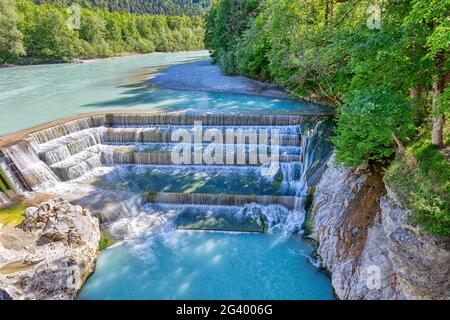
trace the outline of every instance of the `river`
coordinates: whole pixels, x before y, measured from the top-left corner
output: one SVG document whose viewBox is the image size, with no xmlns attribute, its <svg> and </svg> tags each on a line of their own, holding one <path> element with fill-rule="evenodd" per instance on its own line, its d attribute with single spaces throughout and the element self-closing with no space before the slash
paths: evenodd
<svg viewBox="0 0 450 320">
<path fill-rule="evenodd" d="M 137 161 L 135 157 L 129 162 L 116 162 L 113 153 L 121 153 L 132 145 L 143 153 L 160 152 L 169 147 L 161 141 L 146 141 L 146 129 L 170 133 L 175 127 L 168 125 L 123 125 L 118 122 L 113 128 L 101 127 L 68 134 L 60 139 L 42 138 L 26 152 L 37 152 L 31 157 L 22 149 L 11 147 L 5 152 L 17 163 L 24 177 L 34 181 L 33 189 L 63 196 L 82 192 L 86 204 L 92 195 L 104 202 L 107 195 L 136 195 L 117 207 L 120 211 L 109 226 L 110 232 L 127 240 L 100 253 L 97 268 L 80 293 L 79 299 L 334 299 L 329 277 L 312 264 L 315 247 L 300 234 L 291 234 L 300 229 L 305 217 L 305 201 L 297 209 L 297 200 L 305 198 L 307 171 L 326 157 L 328 147 L 324 145 L 323 132 L 297 124 L 282 125 L 285 136 L 295 136 L 294 145 L 285 146 L 283 151 L 301 156 L 300 160 L 283 163 L 275 178 L 265 178 L 258 167 L 233 167 L 165 165 L 161 163 L 154 165 Z M 63 117 L 87 112 L 120 109 L 158 109 L 164 111 L 184 110 L 221 112 L 247 110 L 261 111 L 288 110 L 307 110 L 310 105 L 296 101 L 239 94 L 168 90 L 154 87 L 145 81 L 150 74 L 167 65 L 208 58 L 207 52 L 162 53 L 92 61 L 81 64 L 57 64 L 0 69 L 0 135 L 11 133 Z M 247 205 L 243 208 L 230 205 L 212 205 L 223 194 L 241 199 L 246 196 L 263 200 L 270 196 L 289 196 L 296 199 L 293 213 L 282 206 Z M 143 204 L 135 199 L 148 192 L 156 193 L 171 204 L 155 208 L 152 203 Z M 203 194 L 200 202 L 189 205 L 182 202 L 186 193 Z M 253 216 L 261 216 L 270 231 L 262 233 Z M 265 126 L 256 122 L 251 125 L 259 130 Z M 90 144 L 72 144 L 76 140 Z M 220 130 L 228 127 L 221 123 Z"/>
</svg>

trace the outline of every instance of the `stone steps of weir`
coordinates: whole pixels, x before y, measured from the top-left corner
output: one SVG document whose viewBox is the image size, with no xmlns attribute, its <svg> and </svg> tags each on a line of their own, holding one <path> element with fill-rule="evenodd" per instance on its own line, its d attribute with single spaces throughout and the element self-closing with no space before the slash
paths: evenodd
<svg viewBox="0 0 450 320">
<path fill-rule="evenodd" d="M 188 169 L 193 166 L 210 166 L 241 167 L 260 167 L 262 163 L 249 163 L 248 158 L 244 164 L 233 163 L 235 164 L 228 164 L 225 158 L 222 164 L 218 163 L 186 164 L 177 164 L 172 161 L 171 153 L 113 153 L 106 156 L 100 152 L 84 151 L 63 161 L 54 164 L 50 166 L 51 170 L 63 181 L 67 181 L 79 178 L 90 171 L 100 166 L 122 165 L 165 166 L 165 165 Z M 280 155 L 279 159 L 280 163 L 298 163 L 302 158 L 298 155 Z"/>
<path fill-rule="evenodd" d="M 204 160 L 200 163 L 195 163 L 191 157 L 191 162 L 180 164 L 173 161 L 172 154 L 169 152 L 113 152 L 103 158 L 108 165 L 121 164 L 157 165 L 199 165 L 203 166 L 207 165 L 224 166 L 261 166 L 262 164 L 256 158 L 253 162 L 249 160 L 248 155 L 242 163 L 239 163 L 235 156 L 233 161 L 228 161 L 225 154 L 222 161 L 216 161 L 212 163 L 209 163 Z M 288 155 L 280 154 L 278 161 L 282 163 L 296 162 L 300 162 L 302 158 L 300 155 Z"/>
<path fill-rule="evenodd" d="M 66 159 L 76 155 L 93 147 L 101 143 L 101 136 L 98 134 L 93 134 L 91 135 L 86 135 L 78 139 L 75 139 L 65 144 L 61 144 L 58 146 L 56 146 L 52 149 L 40 153 L 40 158 L 44 160 L 48 165 L 52 165 L 65 160 Z"/>
<path fill-rule="evenodd" d="M 89 116 L 79 119 L 56 125 L 52 127 L 35 132 L 30 135 L 36 142 L 40 144 L 90 128 L 105 126 L 152 126 L 171 125 L 184 126 L 193 125 L 197 121 L 201 121 L 204 126 L 297 126 L 312 122 L 316 122 L 328 116 L 321 115 L 316 116 L 312 115 L 280 114 L 280 112 L 269 114 L 265 113 L 259 114 L 252 113 L 248 114 L 240 112 L 239 114 L 152 114 L 138 113 L 134 114 L 130 113 L 124 114 L 109 114 Z"/>
<path fill-rule="evenodd" d="M 32 136 L 29 139 L 30 144 L 32 145 L 37 153 L 42 154 L 47 152 L 52 151 L 62 146 L 74 143 L 80 140 L 88 140 L 92 139 L 102 141 L 103 139 L 104 131 L 107 129 L 104 127 L 98 127 L 96 128 L 92 128 L 86 129 L 73 133 L 66 135 L 41 143 L 37 142 Z"/>
<path fill-rule="evenodd" d="M 149 132 L 148 133 L 142 132 L 141 133 L 132 131 L 115 131 L 113 132 L 108 130 L 103 137 L 103 141 L 106 143 L 156 143 L 172 143 L 172 132 L 167 133 Z M 288 134 L 282 133 L 279 134 L 281 146 L 301 146 L 301 139 L 300 134 Z M 269 139 L 270 142 L 270 136 Z"/>
<path fill-rule="evenodd" d="M 147 203 L 176 205 L 185 206 L 217 206 L 240 207 L 253 203 L 264 205 L 279 205 L 291 210 L 295 207 L 295 197 L 289 196 L 255 195 L 225 194 L 195 193 L 176 193 L 154 192 L 147 192 L 135 195 L 131 193 L 119 191 L 110 191 L 97 189 L 84 193 L 74 193 L 67 196 L 71 203 L 81 205 L 87 208 L 99 217 L 101 223 L 107 223 L 115 221 L 121 217 L 126 216 L 132 216 L 138 214 L 141 210 L 141 206 Z"/>
<path fill-rule="evenodd" d="M 301 154 L 301 147 L 297 146 L 273 146 L 265 144 L 229 144 L 225 143 L 216 145 L 207 143 L 199 144 L 148 142 L 132 142 L 128 143 L 118 142 L 107 142 L 98 145 L 99 149 L 106 153 L 109 152 L 118 152 L 127 153 L 131 152 L 150 153 L 156 153 L 160 152 L 165 153 L 171 153 L 176 148 L 186 148 L 193 151 L 209 152 L 210 148 L 222 150 L 223 154 L 233 152 L 235 153 L 245 151 L 246 153 L 250 152 L 257 152 L 266 151 L 269 155 L 272 149 L 280 154 L 296 155 Z"/>
<path fill-rule="evenodd" d="M 165 114 L 112 114 L 106 117 L 106 122 L 110 125 L 193 125 L 197 121 L 201 121 L 203 125 L 224 126 L 238 126 L 242 125 L 251 126 L 273 126 L 300 125 L 312 120 L 316 121 L 323 116 L 310 116 L 290 114 L 281 114 L 281 112 L 273 113 L 266 112 L 260 113 L 254 111 L 251 113 L 240 112 L 235 114 L 229 113 L 211 113 L 207 114 L 203 113 Z"/>
<path fill-rule="evenodd" d="M 87 129 L 51 140 L 40 144 L 30 139 L 31 144 L 38 154 L 45 159 L 47 163 L 52 164 L 62 160 L 62 158 L 78 153 L 83 149 L 103 142 L 104 144 L 121 143 L 172 143 L 171 133 L 162 133 L 154 132 L 150 130 L 148 134 L 142 132 L 147 132 L 147 130 L 138 132 L 119 129 L 115 130 L 103 127 Z M 301 146 L 301 136 L 297 133 L 282 133 L 280 136 L 280 146 Z"/>
<path fill-rule="evenodd" d="M 292 210 L 295 205 L 295 196 L 283 196 L 261 195 L 250 195 L 228 194 L 191 193 L 176 193 L 154 192 L 148 192 L 143 194 L 144 202 L 168 204 L 193 205 L 203 205 L 226 206 L 235 206 L 240 207 L 248 204 L 255 203 L 263 205 L 280 205 Z"/>
<path fill-rule="evenodd" d="M 100 115 L 98 116 L 92 116 L 62 123 L 46 129 L 40 130 L 30 134 L 30 136 L 36 143 L 41 144 L 45 143 L 51 140 L 53 140 L 76 133 L 81 131 L 86 130 L 97 127 L 103 126 L 105 123 L 105 115 Z"/>
<path fill-rule="evenodd" d="M 56 149 L 64 145 L 75 143 L 80 140 L 94 140 L 108 142 L 164 142 L 172 142 L 172 134 L 173 130 L 179 128 L 178 126 L 169 129 L 168 131 L 167 127 L 161 128 L 152 127 L 128 128 L 121 127 L 111 128 L 102 127 L 85 129 L 74 133 L 56 138 L 43 143 L 39 143 L 32 138 L 30 138 L 30 142 L 35 142 L 37 152 L 42 153 L 48 152 Z M 288 146 L 298 146 L 301 142 L 300 131 L 298 127 L 287 127 L 283 128 L 279 128 L 280 144 Z M 255 131 L 259 134 L 263 128 L 256 128 Z M 225 130 L 218 129 L 224 134 L 225 134 Z M 192 126 L 187 127 L 192 129 Z"/>
<path fill-rule="evenodd" d="M 95 168 L 103 165 L 101 161 L 101 153 L 92 151 L 84 151 L 62 161 L 56 163 L 50 166 L 51 170 L 63 181 L 66 181 L 79 178 L 79 177 Z"/>
</svg>

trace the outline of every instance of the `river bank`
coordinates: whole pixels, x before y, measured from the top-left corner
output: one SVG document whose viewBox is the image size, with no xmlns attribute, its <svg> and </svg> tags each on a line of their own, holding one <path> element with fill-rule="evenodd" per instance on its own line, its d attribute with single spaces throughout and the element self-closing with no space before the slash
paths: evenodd
<svg viewBox="0 0 450 320">
<path fill-rule="evenodd" d="M 22 62 L 15 64 L 0 64 L 0 68 L 9 68 L 29 66 L 45 65 L 64 64 L 79 64 L 95 62 L 104 61 L 116 60 L 116 59 L 132 57 L 149 56 L 154 56 L 167 54 L 178 53 L 200 53 L 205 55 L 205 59 L 209 54 L 207 50 L 194 50 L 190 51 L 185 51 L 163 52 L 151 52 L 147 53 L 129 52 L 121 53 L 108 57 L 86 58 L 81 57 L 79 58 L 75 58 L 69 61 L 57 60 L 53 60 L 34 58 L 28 58 Z"/>
<path fill-rule="evenodd" d="M 194 91 L 217 92 L 256 95 L 267 97 L 285 99 L 290 99 L 289 93 L 274 84 L 262 82 L 241 76 L 227 76 L 223 74 L 218 66 L 214 64 L 211 59 L 207 60 L 171 66 L 151 75 L 147 80 L 152 84 L 161 88 L 177 90 Z"/>
</svg>

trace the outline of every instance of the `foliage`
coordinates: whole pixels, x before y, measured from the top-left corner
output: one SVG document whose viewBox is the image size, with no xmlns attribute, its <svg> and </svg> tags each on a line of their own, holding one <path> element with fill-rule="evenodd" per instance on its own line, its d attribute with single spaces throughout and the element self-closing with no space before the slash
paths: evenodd
<svg viewBox="0 0 450 320">
<path fill-rule="evenodd" d="M 107 57 L 129 52 L 147 53 L 157 51 L 175 51 L 199 49 L 203 47 L 203 20 L 198 17 L 176 16 L 144 15 L 114 12 L 99 8 L 87 9 L 81 9 L 80 29 L 72 29 L 68 23 L 70 14 L 67 8 L 61 5 L 37 5 L 29 0 L 17 0 L 16 10 L 14 0 L 0 0 L 0 4 L 8 3 L 7 19 L 1 19 L 5 14 L 0 14 L 0 24 L 5 20 L 11 27 L 4 31 L 0 31 L 0 62 L 4 63 L 27 62 L 31 60 L 46 61 L 69 61 L 75 58 L 86 58 Z M 2 38 L 7 40 L 3 46 Z M 15 32 L 13 25 L 18 26 Z"/>
<path fill-rule="evenodd" d="M 208 31 L 205 36 L 205 43 L 211 48 L 215 49 L 212 54 L 213 59 L 221 66 L 223 72 L 227 74 L 233 74 L 237 73 L 237 67 L 235 53 L 234 49 L 243 33 L 248 27 L 248 25 L 256 13 L 258 7 L 259 1 L 255 0 L 223 0 L 219 2 L 214 2 L 215 6 L 210 10 L 206 19 L 206 23 Z"/>
<path fill-rule="evenodd" d="M 5 207 L 0 208 L 0 224 L 4 226 L 3 227 L 11 224 L 13 226 L 19 225 L 24 219 L 23 213 L 27 207 L 27 204 L 23 201 L 19 200 Z"/>
<path fill-rule="evenodd" d="M 265 32 L 263 22 L 261 18 L 257 17 L 251 24 L 250 28 L 244 31 L 242 38 L 239 41 L 236 48 L 236 67 L 238 73 L 250 77 L 265 80 L 270 78 L 270 73 L 268 68 L 269 64 L 269 60 L 267 54 L 269 46 L 269 38 Z"/>
<path fill-rule="evenodd" d="M 344 104 L 339 110 L 337 121 L 336 136 L 332 138 L 335 146 L 339 151 L 336 156 L 336 160 L 352 166 L 356 166 L 366 160 L 374 160 L 380 162 L 391 156 L 395 151 L 395 147 L 392 142 L 392 138 L 391 133 L 395 133 L 398 137 L 403 138 L 408 134 L 409 128 L 406 124 L 410 123 L 411 115 L 407 103 L 399 94 L 382 88 L 373 88 L 372 91 L 351 92 L 344 97 Z"/>
<path fill-rule="evenodd" d="M 114 240 L 111 237 L 107 229 L 101 228 L 101 238 L 99 244 L 99 251 L 102 251 L 114 244 Z"/>
<path fill-rule="evenodd" d="M 366 161 L 386 163 L 397 157 L 388 171 L 386 179 L 395 184 L 404 196 L 405 202 L 414 212 L 414 219 L 430 232 L 449 235 L 449 162 L 429 141 L 430 121 L 434 124 L 434 135 L 440 134 L 439 114 L 445 114 L 447 119 L 450 111 L 450 18 L 450 2 L 439 0 L 409 0 L 383 1 L 361 0 L 263 0 L 256 3 L 250 0 L 216 0 L 206 18 L 205 45 L 212 50 L 214 59 L 226 73 L 243 75 L 264 80 L 269 79 L 284 87 L 295 97 L 307 97 L 335 106 L 337 115 L 335 133 L 332 139 L 338 162 L 354 167 Z M 407 156 L 400 156 L 407 144 Z M 242 10 L 251 5 L 252 11 Z M 372 23 L 379 18 L 379 25 Z"/>
<path fill-rule="evenodd" d="M 388 169 L 385 175 L 385 180 L 401 197 L 402 202 L 404 202 L 408 208 L 411 208 L 413 213 L 412 217 L 414 221 L 420 225 L 427 231 L 438 234 L 450 236 L 450 162 L 436 146 L 432 145 L 429 130 L 426 130 L 420 139 L 411 145 L 407 150 L 405 156 L 396 159 Z M 450 143 L 450 127 L 447 125 L 447 144 Z"/>
<path fill-rule="evenodd" d="M 37 4 L 59 4 L 70 5 L 74 3 L 77 3 L 86 8 L 91 9 L 95 7 L 105 8 L 112 12 L 116 11 L 121 12 L 126 12 L 142 14 L 182 15 L 186 15 L 193 16 L 202 14 L 208 2 L 207 0 L 199 1 L 195 4 L 193 0 L 112 0 L 33 0 Z"/>
<path fill-rule="evenodd" d="M 405 0 L 378 2 L 381 13 L 380 28 L 372 28 L 368 23 L 374 1 L 368 0 L 330 1 L 326 0 L 268 0 L 256 2 L 249 0 L 216 0 L 207 16 L 205 44 L 211 49 L 215 60 L 226 73 L 241 74 L 263 80 L 269 79 L 289 90 L 294 97 L 307 97 L 333 105 L 337 108 L 338 120 L 334 141 L 338 160 L 347 165 L 357 165 L 366 160 L 384 161 L 395 152 L 396 144 L 394 136 L 403 142 L 413 139 L 417 129 L 424 125 L 432 114 L 427 101 L 426 89 L 430 90 L 434 77 L 444 77 L 449 71 L 448 54 L 449 42 L 449 19 L 450 5 L 449 1 L 429 0 Z M 442 113 L 448 109 L 449 86 L 437 100 Z M 409 92 L 413 88 L 422 88 L 417 97 L 412 99 Z"/>
<path fill-rule="evenodd" d="M 15 9 L 15 5 L 14 0 L 0 0 L 0 64 L 8 61 L 15 62 L 20 56 L 25 54 L 23 43 L 23 34 L 18 30 L 17 23 L 18 18 Z"/>
</svg>

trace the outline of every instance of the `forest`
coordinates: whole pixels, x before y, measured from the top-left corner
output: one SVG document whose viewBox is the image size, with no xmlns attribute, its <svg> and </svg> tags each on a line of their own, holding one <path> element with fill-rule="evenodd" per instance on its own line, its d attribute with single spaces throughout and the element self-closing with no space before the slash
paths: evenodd
<svg viewBox="0 0 450 320">
<path fill-rule="evenodd" d="M 294 97 L 307 98 L 334 106 L 336 110 L 336 125 L 333 140 L 337 162 L 354 167 L 367 163 L 380 165 L 384 173 L 385 180 L 403 196 L 403 200 L 414 212 L 414 218 L 430 232 L 450 235 L 450 129 L 449 124 L 450 72 L 450 2 L 439 0 L 407 0 L 385 1 L 348 0 L 216 0 L 206 19 L 205 45 L 211 49 L 214 60 L 226 74 L 239 74 L 265 81 L 273 81 L 289 91 Z"/>
<path fill-rule="evenodd" d="M 146 0 L 33 0 L 37 4 L 43 4 L 47 3 L 52 4 L 61 4 L 70 5 L 74 3 L 78 3 L 85 8 L 93 8 L 95 7 L 106 8 L 110 11 L 130 12 L 130 13 L 176 15 L 187 15 L 191 16 L 198 15 L 202 15 L 210 3 L 210 0 L 150 0 L 152 1 Z"/>
<path fill-rule="evenodd" d="M 128 53 L 148 53 L 156 51 L 165 52 L 201 49 L 203 45 L 204 30 L 202 17 L 196 16 L 172 16 L 141 14 L 134 14 L 126 12 L 111 12 L 106 8 L 100 8 L 94 7 L 90 9 L 78 7 L 78 12 L 74 10 L 70 11 L 66 5 L 60 4 L 48 4 L 38 5 L 29 0 L 0 0 L 0 64 L 25 64 L 37 62 L 61 62 L 70 61 L 76 58 L 87 58 L 108 57 Z"/>
</svg>

